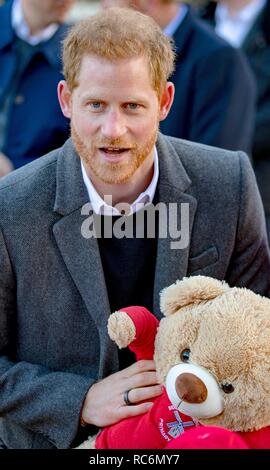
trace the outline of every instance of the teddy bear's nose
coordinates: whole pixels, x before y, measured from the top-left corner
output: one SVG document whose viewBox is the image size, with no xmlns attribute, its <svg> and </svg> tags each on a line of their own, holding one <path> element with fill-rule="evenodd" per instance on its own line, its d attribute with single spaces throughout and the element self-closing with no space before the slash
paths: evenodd
<svg viewBox="0 0 270 470">
<path fill-rule="evenodd" d="M 207 397 L 207 389 L 204 383 L 195 375 L 191 373 L 182 373 L 176 378 L 175 387 L 177 393 L 179 397 L 184 401 L 190 403 L 197 403 L 195 404 L 201 403 L 205 401 Z"/>
</svg>

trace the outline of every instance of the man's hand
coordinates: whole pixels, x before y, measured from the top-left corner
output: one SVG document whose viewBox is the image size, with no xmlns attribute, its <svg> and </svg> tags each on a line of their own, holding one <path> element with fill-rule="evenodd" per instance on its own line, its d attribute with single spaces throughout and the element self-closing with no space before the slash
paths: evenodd
<svg viewBox="0 0 270 470">
<path fill-rule="evenodd" d="M 10 160 L 1 152 L 0 153 L 0 177 L 4 176 L 11 172 L 13 170 L 13 166 Z"/>
<path fill-rule="evenodd" d="M 147 400 L 162 394 L 162 386 L 157 384 L 157 378 L 154 361 L 148 360 L 143 360 L 135 363 L 129 367 L 112 375 L 93 385 L 89 390 L 86 396 L 82 410 L 81 417 L 83 422 L 101 427 L 113 424 L 123 419 L 145 413 L 151 408 L 152 404 L 151 402 L 137 404 L 140 402 Z M 129 391 L 128 397 L 133 406 L 127 406 L 124 401 L 124 392 Z"/>
</svg>

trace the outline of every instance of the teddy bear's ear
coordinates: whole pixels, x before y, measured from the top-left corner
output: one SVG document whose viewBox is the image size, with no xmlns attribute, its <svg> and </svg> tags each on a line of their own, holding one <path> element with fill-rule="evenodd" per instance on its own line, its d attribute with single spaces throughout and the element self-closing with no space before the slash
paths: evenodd
<svg viewBox="0 0 270 470">
<path fill-rule="evenodd" d="M 176 313 L 181 308 L 191 304 L 198 304 L 216 298 L 231 288 L 225 282 L 210 277 L 202 276 L 194 276 L 192 277 L 187 277 L 180 281 L 179 280 L 174 284 L 162 290 L 160 294 L 160 304 L 161 312 L 166 316 Z"/>
</svg>

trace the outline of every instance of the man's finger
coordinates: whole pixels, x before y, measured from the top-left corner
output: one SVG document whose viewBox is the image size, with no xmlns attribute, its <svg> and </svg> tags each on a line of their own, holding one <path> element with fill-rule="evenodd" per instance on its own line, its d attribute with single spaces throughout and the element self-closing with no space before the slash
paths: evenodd
<svg viewBox="0 0 270 470">
<path fill-rule="evenodd" d="M 147 371 L 155 371 L 156 369 L 155 362 L 152 360 L 141 360 L 134 363 L 128 367 L 119 372 L 118 371 L 119 376 L 129 377 L 142 372 Z"/>
<path fill-rule="evenodd" d="M 148 412 L 151 408 L 153 404 L 152 402 L 148 402 L 146 403 L 142 403 L 138 405 L 132 406 L 124 406 L 119 408 L 118 413 L 118 417 L 119 421 L 130 417 L 139 415 Z"/>
<path fill-rule="evenodd" d="M 125 390 L 138 389 L 136 388 L 147 387 L 153 385 L 158 385 L 158 379 L 157 375 L 155 371 L 145 371 L 147 372 L 142 372 L 139 374 L 134 375 L 126 380 L 124 383 L 124 386 Z"/>
<path fill-rule="evenodd" d="M 129 390 L 128 395 L 128 399 L 130 403 L 135 405 L 140 402 L 144 401 L 149 400 L 160 395 L 162 392 L 162 386 L 160 385 L 154 385 L 156 386 L 151 386 L 147 387 L 137 388 Z"/>
</svg>

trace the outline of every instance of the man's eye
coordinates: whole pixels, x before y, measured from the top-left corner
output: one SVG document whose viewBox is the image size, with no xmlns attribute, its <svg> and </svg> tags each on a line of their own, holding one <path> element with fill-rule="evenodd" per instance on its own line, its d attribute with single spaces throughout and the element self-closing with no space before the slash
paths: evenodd
<svg viewBox="0 0 270 470">
<path fill-rule="evenodd" d="M 139 105 L 136 103 L 128 103 L 127 105 L 128 109 L 133 110 L 135 110 L 139 108 Z"/>
<path fill-rule="evenodd" d="M 89 105 L 92 109 L 97 110 L 101 108 L 101 103 L 99 102 L 93 102 L 89 103 Z"/>
</svg>

